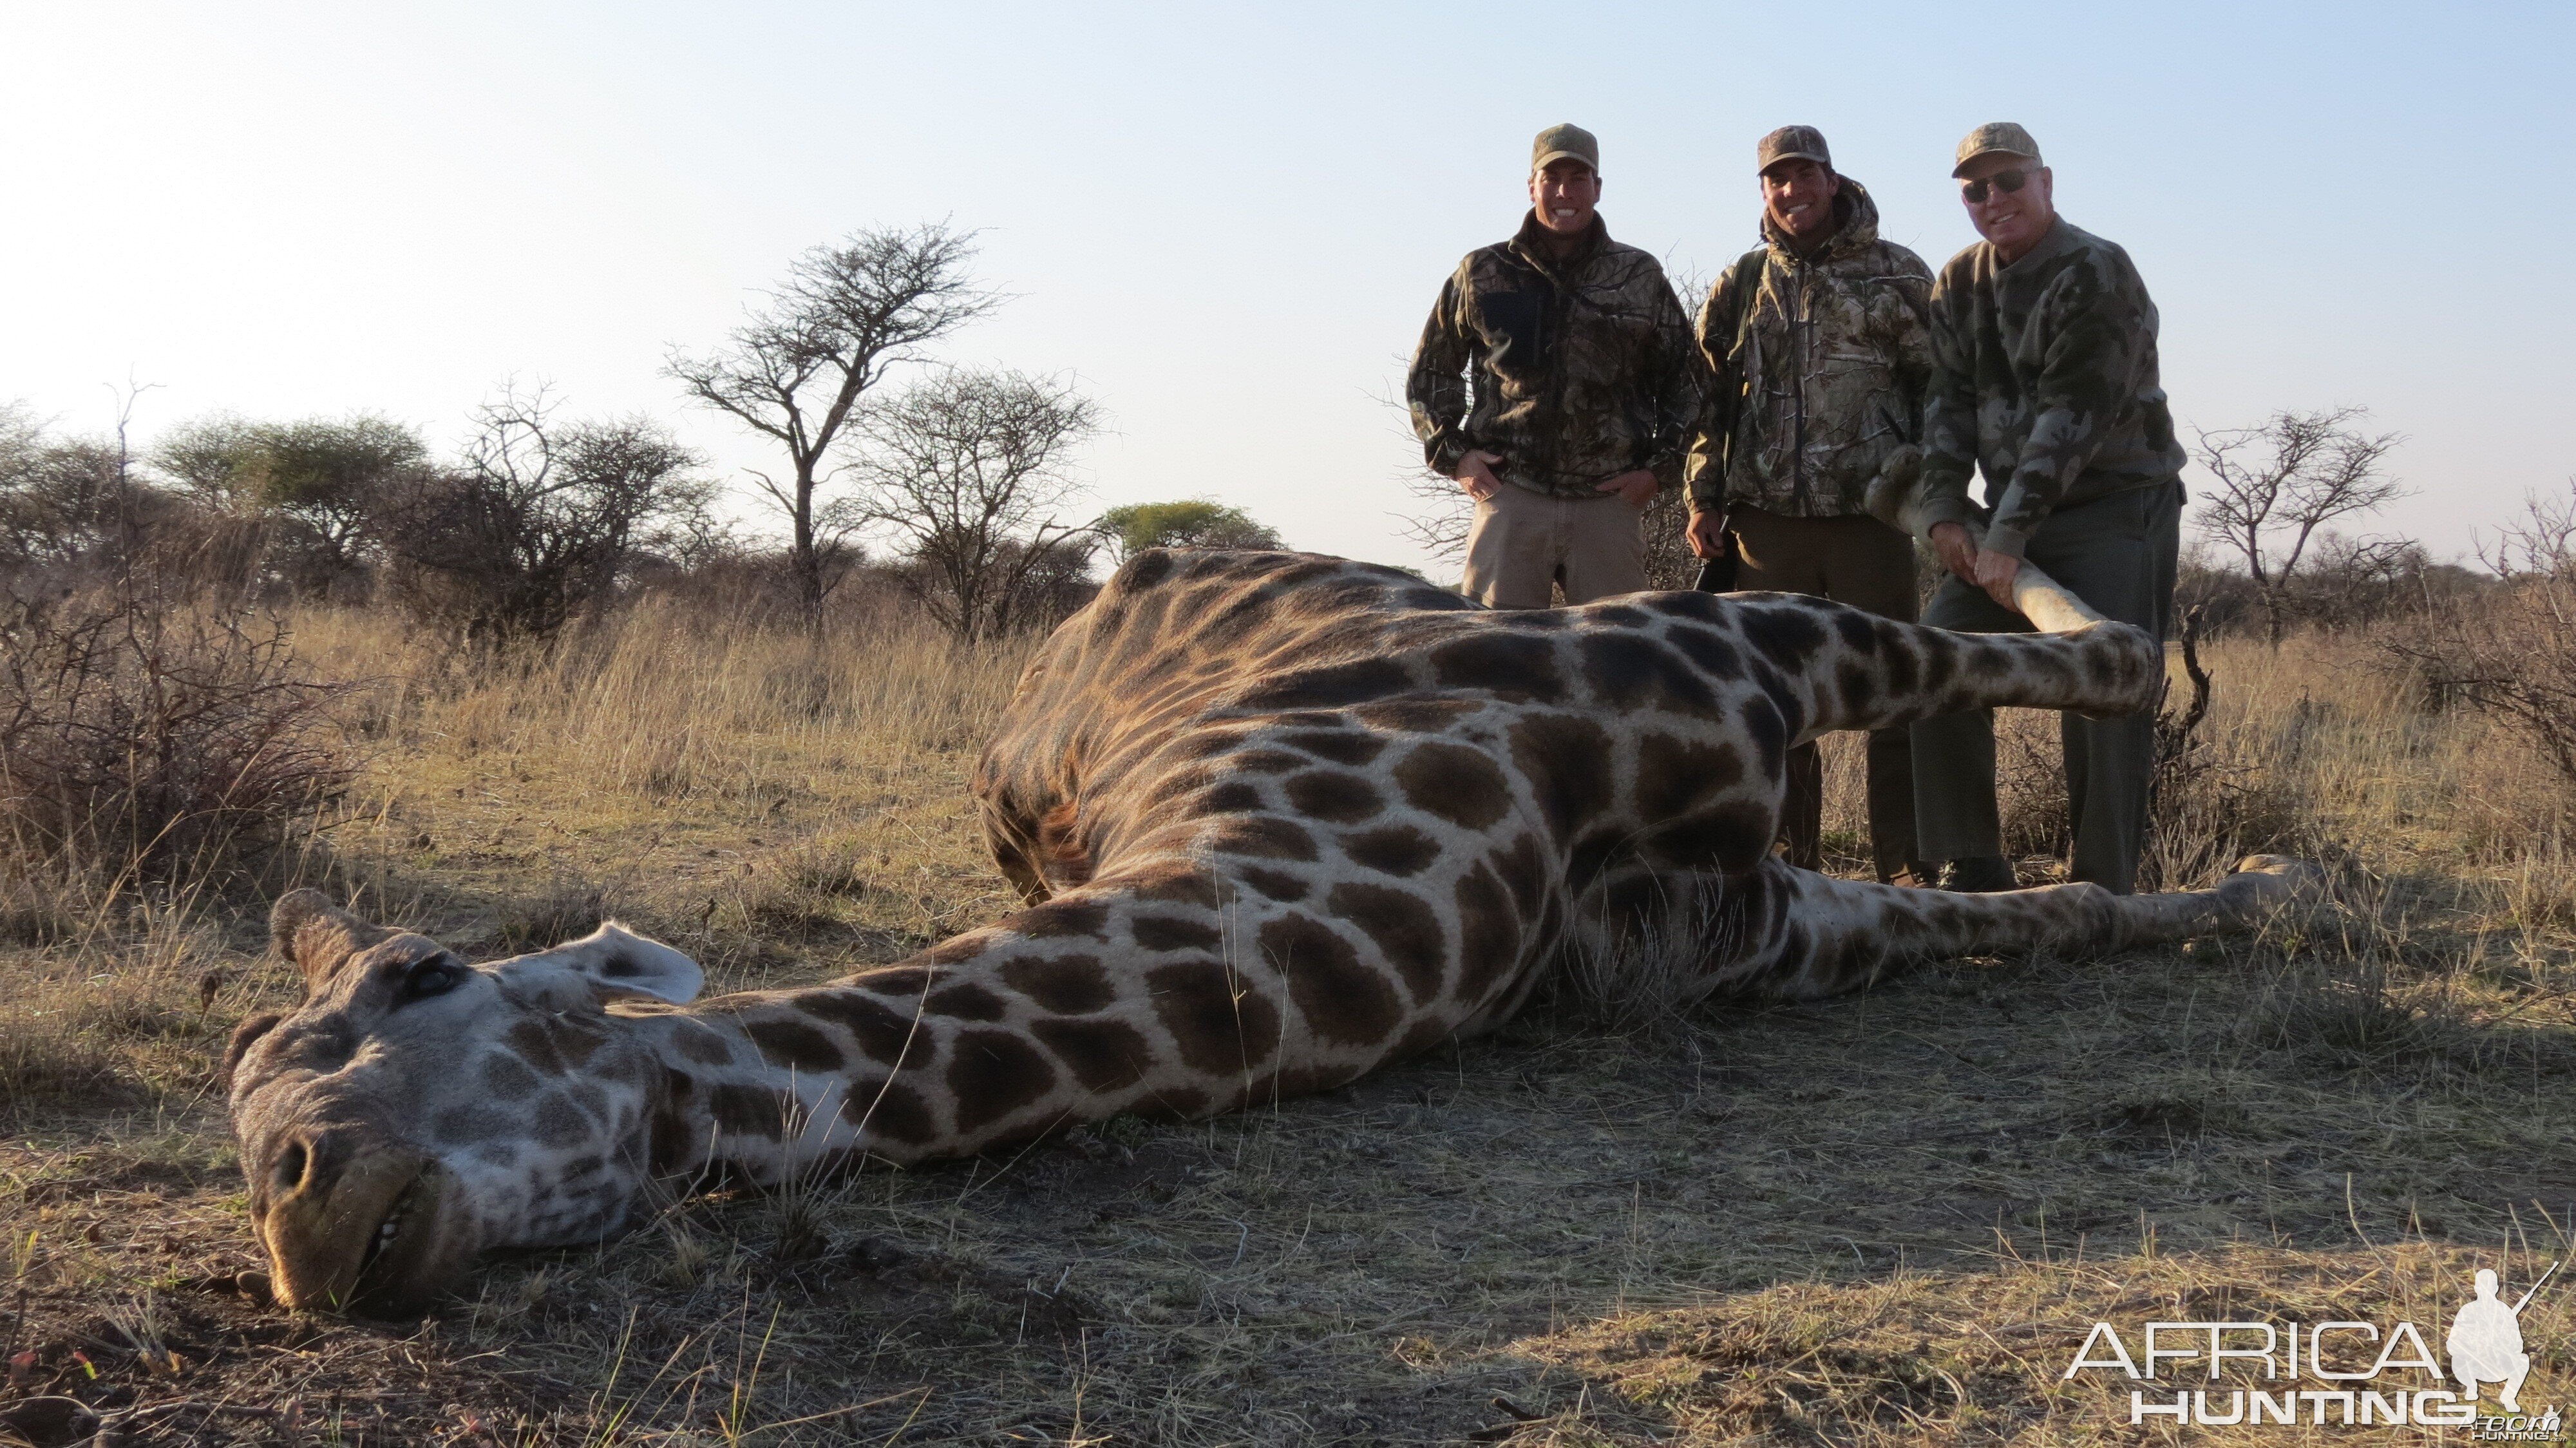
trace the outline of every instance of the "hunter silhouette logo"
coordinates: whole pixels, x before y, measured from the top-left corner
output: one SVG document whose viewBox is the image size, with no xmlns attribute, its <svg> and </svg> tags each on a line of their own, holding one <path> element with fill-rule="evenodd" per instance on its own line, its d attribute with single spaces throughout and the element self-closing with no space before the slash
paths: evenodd
<svg viewBox="0 0 2576 1448">
<path fill-rule="evenodd" d="M 2244 1320 L 2145 1323 L 2135 1340 L 2107 1321 L 2097 1321 L 2062 1376 L 2068 1381 L 2087 1371 L 2116 1370 L 2132 1381 L 2127 1422 L 2137 1426 L 2161 1417 L 2196 1425 L 2469 1427 L 2473 1442 L 2562 1442 L 2563 1422 L 2555 1406 L 2526 1415 L 2518 1397 L 2534 1364 L 2522 1332 L 2522 1314 L 2560 1269 L 2555 1261 L 2516 1300 L 2506 1302 L 2496 1270 L 2476 1271 L 2473 1297 L 2453 1316 L 2442 1359 L 2436 1357 L 2424 1332 L 2410 1320 L 2388 1325 L 2356 1320 L 2281 1323 Z M 2500 1412 L 2481 1412 L 2480 1396 L 2486 1385 L 2494 1385 Z"/>
<path fill-rule="evenodd" d="M 2531 1367 L 2531 1359 L 2524 1350 L 2519 1319 L 2523 1309 L 2556 1272 L 2556 1262 L 2509 1308 L 2498 1298 L 2499 1278 L 2493 1269 L 2480 1269 L 2475 1276 L 2475 1297 L 2456 1314 L 2446 1341 L 2453 1377 L 2463 1385 L 2470 1400 L 2478 1399 L 2482 1382 L 2500 1383 L 2499 1402 L 2508 1414 L 2521 1412 L 2517 1395 Z"/>
</svg>

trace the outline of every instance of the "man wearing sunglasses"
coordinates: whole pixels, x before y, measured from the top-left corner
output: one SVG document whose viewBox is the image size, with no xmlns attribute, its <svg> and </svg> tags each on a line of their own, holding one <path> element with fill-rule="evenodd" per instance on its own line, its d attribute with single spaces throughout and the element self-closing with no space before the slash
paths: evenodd
<svg viewBox="0 0 2576 1448">
<path fill-rule="evenodd" d="M 1654 256 L 1610 240 L 1595 208 L 1602 188 L 1596 139 L 1580 127 L 1559 124 L 1535 138 L 1529 189 L 1532 206 L 1514 238 L 1468 254 L 1443 287 L 1414 355 L 1406 389 L 1412 417 L 1430 468 L 1454 479 L 1475 502 L 1463 590 L 1492 608 L 1547 608 L 1554 585 L 1575 605 L 1647 587 L 1641 513 L 1661 486 L 1677 482 L 1699 404 L 1699 375 L 1687 317 Z"/>
<path fill-rule="evenodd" d="M 2126 252 L 2057 216 L 2051 175 L 2032 136 L 2018 124 L 1994 123 L 1972 130 L 1956 152 L 1963 205 L 1984 240 L 1953 257 L 1934 285 L 1931 302 L 1932 377 L 1913 515 L 1949 572 L 1922 618 L 1930 626 L 1969 632 L 2027 631 L 2031 625 L 2010 607 L 2012 580 L 2026 557 L 2105 615 L 2163 635 L 2171 619 L 2184 460 L 2158 374 L 2156 309 Z M 1925 859 L 1948 861 L 1942 884 L 1962 890 L 2011 889 L 2016 881 L 2000 842 L 1991 710 L 1920 720 L 1912 728 L 1919 835 Z M 2070 875 L 2125 894 L 2134 886 L 2155 752 L 2151 715 L 2093 721 L 2063 714 L 2062 737 L 2074 846 Z M 1969 502 L 1970 473 L 1983 473 L 1985 506 Z"/>
<path fill-rule="evenodd" d="M 1927 329 L 1931 271 L 1913 251 L 1879 237 L 1877 210 L 1865 187 L 1835 171 L 1825 137 L 1814 127 L 1789 125 L 1764 136 L 1757 148 L 1764 242 L 1719 276 L 1699 314 L 1696 339 L 1713 381 L 1689 462 L 1689 546 L 1702 559 L 1736 558 L 1735 589 L 1810 593 L 1910 623 L 1917 609 L 1914 546 L 1906 534 L 1867 512 L 1873 488 L 1902 490 L 1916 474 L 1921 405 L 1931 365 Z M 1899 726 L 1871 732 L 1866 758 L 1868 807 L 1876 871 L 1881 882 L 1931 883 L 1918 857 L 1909 730 Z M 1822 769 L 1812 741 L 1789 752 L 1782 831 L 1793 865 L 1821 869 Z"/>
</svg>

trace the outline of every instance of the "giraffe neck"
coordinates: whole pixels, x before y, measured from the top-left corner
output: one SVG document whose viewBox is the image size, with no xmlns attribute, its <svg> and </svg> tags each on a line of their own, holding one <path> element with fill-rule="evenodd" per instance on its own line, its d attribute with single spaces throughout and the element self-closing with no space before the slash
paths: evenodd
<svg viewBox="0 0 2576 1448">
<path fill-rule="evenodd" d="M 1223 1104 L 1201 1086 L 1179 1091 L 1168 1078 L 1169 1041 L 1158 1041 L 1134 1016 L 1153 1013 L 1154 965 L 1110 954 L 1085 933 L 1045 934 L 1082 911 L 1044 906 L 1013 920 L 1025 928 L 978 931 L 902 963 L 818 986 L 716 997 L 686 1008 L 635 1014 L 631 1020 L 663 1064 L 663 1089 L 652 1125 L 652 1174 L 667 1178 L 722 1170 L 763 1183 L 860 1153 L 898 1162 L 962 1155 L 1133 1108 L 1194 1116 Z M 1161 986 L 1199 995 L 1202 1014 L 1223 1006 L 1249 1026 L 1278 1019 L 1257 996 L 1225 1000 L 1221 965 L 1164 975 Z M 1192 920 L 1171 919 L 1164 926 L 1191 940 L 1217 934 Z"/>
<path fill-rule="evenodd" d="M 1536 936 L 1484 937 L 1477 977 L 1461 977 L 1455 936 L 1371 893 L 1334 897 L 1362 925 L 1345 937 L 1313 917 L 1229 904 L 1234 889 L 1200 861 L 1167 857 L 1120 869 L 1118 878 L 1060 896 L 902 962 L 820 986 L 726 996 L 631 1018 L 662 1059 L 665 1087 L 653 1127 L 653 1173 L 667 1178 L 719 1167 L 771 1181 L 828 1159 L 864 1153 L 896 1162 L 969 1155 L 1125 1112 L 1184 1119 L 1331 1087 L 1502 1014 L 1532 976 L 1515 965 Z M 1381 939 L 1400 959 L 1379 959 Z"/>
<path fill-rule="evenodd" d="M 864 1102 L 851 1108 L 852 1091 L 865 1088 L 872 1073 L 829 1062 L 827 1039 L 805 1040 L 790 1017 L 795 999 L 817 991 L 763 992 L 717 998 L 701 1007 L 633 1016 L 629 1024 L 649 1045 L 663 1068 L 650 1126 L 650 1174 L 663 1179 L 726 1175 L 770 1185 L 867 1147 L 871 1126 Z"/>
</svg>

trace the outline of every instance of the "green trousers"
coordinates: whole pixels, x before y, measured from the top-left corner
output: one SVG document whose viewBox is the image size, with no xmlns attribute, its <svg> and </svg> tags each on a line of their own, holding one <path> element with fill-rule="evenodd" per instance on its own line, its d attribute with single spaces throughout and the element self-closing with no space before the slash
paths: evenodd
<svg viewBox="0 0 2576 1448">
<path fill-rule="evenodd" d="M 2170 631 L 2184 490 L 2178 481 L 2118 492 L 2053 512 L 2028 542 L 2026 557 L 2096 610 L 2162 638 Z M 2151 712 L 2100 721 L 2064 713 L 2061 730 L 2074 849 L 2069 877 L 2125 894 L 2131 892 L 2143 843 L 2154 763 L 2154 720 Z M 2002 855 L 1992 710 L 1981 709 L 1917 721 L 1912 727 L 1916 816 L 1922 858 L 1931 861 Z M 2030 622 L 1954 576 L 1946 578 L 1923 614 L 1925 625 L 1960 632 L 2028 632 Z"/>
<path fill-rule="evenodd" d="M 1792 517 L 1737 503 L 1728 513 L 1728 527 L 1737 536 L 1740 558 L 1734 589 L 1791 592 L 1827 598 L 1902 622 L 1913 622 L 1917 604 L 1913 543 L 1905 533 L 1868 516 Z M 1875 870 L 1882 884 L 1909 877 L 1914 883 L 1929 883 L 1915 853 L 1916 828 L 1912 759 L 1906 726 L 1871 731 L 1865 755 L 1866 795 Z M 1781 831 L 1792 865 L 1805 870 L 1821 870 L 1822 763 L 1818 745 L 1810 741 L 1789 751 Z"/>
</svg>

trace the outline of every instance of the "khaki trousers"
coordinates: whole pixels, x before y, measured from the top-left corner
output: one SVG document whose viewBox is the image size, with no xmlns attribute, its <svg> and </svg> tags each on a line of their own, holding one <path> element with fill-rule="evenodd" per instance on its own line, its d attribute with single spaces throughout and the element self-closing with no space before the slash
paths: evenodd
<svg viewBox="0 0 2576 1448">
<path fill-rule="evenodd" d="M 1770 513 L 1748 505 L 1736 505 L 1727 518 L 1741 551 L 1736 586 L 1739 590 L 1789 592 L 1827 598 L 1900 622 L 1914 622 L 1917 600 L 1912 539 L 1868 516 L 1801 518 Z M 1910 874 L 1915 883 L 1930 883 L 1917 855 L 1913 750 L 1907 726 L 1871 730 L 1866 754 L 1867 798 L 1874 867 L 1881 883 Z M 1787 759 L 1787 791 L 1781 817 L 1782 836 L 1792 865 L 1809 871 L 1821 868 L 1822 769 L 1819 747 L 1813 742 L 1791 749 Z"/>
<path fill-rule="evenodd" d="M 1589 499 L 1556 498 L 1504 483 L 1492 498 L 1477 501 L 1469 538 L 1462 592 L 1491 608 L 1543 608 L 1552 605 L 1551 584 L 1561 584 L 1567 604 L 1580 604 L 1648 588 L 1640 512 L 1612 493 Z"/>
<path fill-rule="evenodd" d="M 2054 511 L 2027 542 L 2026 557 L 2107 618 L 2138 625 L 2160 639 L 2170 630 L 2183 488 L 2171 481 L 2120 492 Z M 2093 720 L 2062 712 L 2062 744 L 2074 846 L 2069 875 L 2124 895 L 2132 890 L 2143 844 L 2155 759 L 2154 710 L 2125 717 Z M 2002 855 L 1991 709 L 1920 719 L 1912 727 L 1921 847 L 1928 860 Z M 1948 577 L 1925 611 L 1925 625 L 1961 632 L 2029 632 L 2030 622 L 1955 577 Z"/>
</svg>

